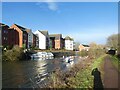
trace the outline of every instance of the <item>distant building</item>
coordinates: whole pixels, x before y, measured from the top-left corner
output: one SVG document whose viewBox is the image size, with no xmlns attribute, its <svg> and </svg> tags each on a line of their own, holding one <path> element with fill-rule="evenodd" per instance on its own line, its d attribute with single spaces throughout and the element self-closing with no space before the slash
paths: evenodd
<svg viewBox="0 0 120 90">
<path fill-rule="evenodd" d="M 19 40 L 19 47 L 22 47 L 27 48 L 28 46 L 28 35 L 26 31 L 26 28 L 23 27 L 16 24 L 14 24 L 9 28 L 11 28 L 17 31 L 18 32 Z"/>
<path fill-rule="evenodd" d="M 30 29 L 26 29 L 26 31 L 28 34 L 28 48 L 32 47 L 33 45 L 33 34 L 31 30 Z"/>
<path fill-rule="evenodd" d="M 49 47 L 49 40 L 50 40 L 49 36 L 48 31 L 42 31 L 38 30 L 34 33 L 37 37 L 38 35 L 39 41 L 39 49 L 48 49 Z"/>
<path fill-rule="evenodd" d="M 50 34 L 49 37 L 51 38 L 55 38 L 55 39 L 53 44 L 55 45 L 51 45 L 56 49 L 62 49 L 64 45 L 63 41 L 62 34 Z"/>
<path fill-rule="evenodd" d="M 73 46 L 74 48 L 73 43 L 73 39 L 68 36 L 66 36 L 65 39 L 65 49 L 68 50 L 73 50 Z"/>
<path fill-rule="evenodd" d="M 79 51 L 80 51 L 84 50 L 89 51 L 90 47 L 89 45 L 80 44 L 79 47 Z"/>
</svg>

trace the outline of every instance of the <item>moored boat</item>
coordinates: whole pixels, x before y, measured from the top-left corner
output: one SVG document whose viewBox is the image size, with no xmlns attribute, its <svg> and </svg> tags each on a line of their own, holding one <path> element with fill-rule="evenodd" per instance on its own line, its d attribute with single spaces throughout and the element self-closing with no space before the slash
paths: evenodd
<svg viewBox="0 0 120 90">
<path fill-rule="evenodd" d="M 31 55 L 31 59 L 33 60 L 37 58 L 45 58 L 54 57 L 54 55 L 50 52 L 38 52 L 36 53 Z"/>
</svg>

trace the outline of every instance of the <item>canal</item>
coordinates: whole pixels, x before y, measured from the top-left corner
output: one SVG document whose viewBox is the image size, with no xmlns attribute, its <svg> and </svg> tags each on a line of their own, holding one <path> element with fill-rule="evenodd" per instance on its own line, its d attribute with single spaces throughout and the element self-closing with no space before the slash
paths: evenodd
<svg viewBox="0 0 120 90">
<path fill-rule="evenodd" d="M 40 84 L 40 82 L 44 81 L 47 76 L 48 75 L 52 72 L 57 68 L 60 68 L 61 70 L 65 70 L 69 67 L 66 66 L 67 63 L 65 63 L 63 58 L 50 58 L 48 59 L 43 58 L 39 59 L 26 61 L 8 62 L 3 62 L 2 65 L 2 88 L 34 88 L 39 86 L 35 86 Z M 76 63 L 78 59 L 76 58 L 74 58 L 74 63 Z"/>
</svg>

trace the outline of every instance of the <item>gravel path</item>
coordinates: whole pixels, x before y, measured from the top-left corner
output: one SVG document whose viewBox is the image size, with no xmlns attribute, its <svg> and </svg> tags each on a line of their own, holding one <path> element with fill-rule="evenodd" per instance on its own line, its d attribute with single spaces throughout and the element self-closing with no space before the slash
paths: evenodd
<svg viewBox="0 0 120 90">
<path fill-rule="evenodd" d="M 118 71 L 113 65 L 111 61 L 111 58 L 108 56 L 105 57 L 104 68 L 104 73 L 105 71 L 104 76 L 104 81 L 103 79 L 104 87 L 105 88 L 114 88 L 118 89 L 119 88 L 120 89 L 119 85 L 120 87 L 120 82 L 119 84 L 120 80 L 120 73 L 118 73 Z"/>
</svg>

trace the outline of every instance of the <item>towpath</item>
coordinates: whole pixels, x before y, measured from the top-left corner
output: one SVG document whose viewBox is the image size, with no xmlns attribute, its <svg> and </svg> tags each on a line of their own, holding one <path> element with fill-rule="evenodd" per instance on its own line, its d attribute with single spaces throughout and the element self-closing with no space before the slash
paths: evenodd
<svg viewBox="0 0 120 90">
<path fill-rule="evenodd" d="M 112 63 L 112 59 L 108 56 L 105 57 L 104 66 L 104 78 L 103 82 L 104 84 L 104 88 L 111 88 L 119 90 L 118 89 L 120 90 L 120 72 L 118 72 L 118 71 L 114 66 Z"/>
</svg>

